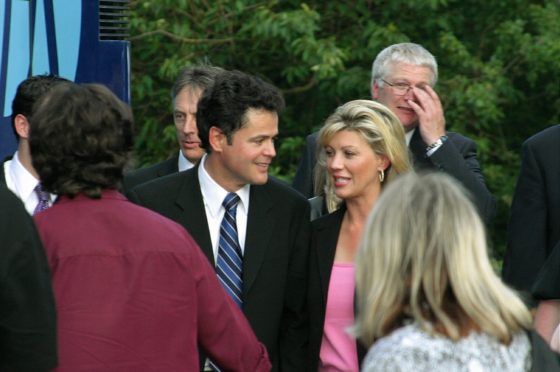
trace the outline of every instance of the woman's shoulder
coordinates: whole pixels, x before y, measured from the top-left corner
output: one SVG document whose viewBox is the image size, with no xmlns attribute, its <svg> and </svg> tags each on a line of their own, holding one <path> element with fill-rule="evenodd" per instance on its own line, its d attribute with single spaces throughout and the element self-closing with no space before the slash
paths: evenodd
<svg viewBox="0 0 560 372">
<path fill-rule="evenodd" d="M 457 342 L 445 337 L 427 332 L 415 324 L 410 324 L 396 330 L 387 336 L 378 340 L 369 350 L 362 367 L 362 371 L 384 371 L 388 370 L 397 371 L 452 371 L 476 369 L 489 370 L 527 371 L 530 366 L 530 343 L 526 333 L 521 332 L 515 336 L 513 342 L 509 345 L 503 345 L 495 338 L 487 334 L 474 332 Z"/>
</svg>

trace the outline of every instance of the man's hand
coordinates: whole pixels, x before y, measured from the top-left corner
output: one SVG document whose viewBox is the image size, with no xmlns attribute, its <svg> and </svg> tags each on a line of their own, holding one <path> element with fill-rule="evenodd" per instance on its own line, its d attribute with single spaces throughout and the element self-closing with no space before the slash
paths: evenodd
<svg viewBox="0 0 560 372">
<path fill-rule="evenodd" d="M 445 119 L 442 104 L 437 94 L 429 85 L 425 85 L 423 88 L 413 87 L 413 92 L 417 102 L 413 100 L 408 100 L 407 102 L 416 113 L 419 119 L 418 129 L 420 130 L 420 134 L 425 143 L 428 145 L 435 143 L 440 137 L 445 135 Z"/>
</svg>

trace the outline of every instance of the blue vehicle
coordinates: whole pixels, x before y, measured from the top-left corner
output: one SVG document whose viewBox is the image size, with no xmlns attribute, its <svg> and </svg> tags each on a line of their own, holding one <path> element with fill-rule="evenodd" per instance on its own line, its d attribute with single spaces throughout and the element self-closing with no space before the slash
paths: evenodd
<svg viewBox="0 0 560 372">
<path fill-rule="evenodd" d="M 130 61 L 128 33 L 129 0 L 1 0 L 0 5 L 0 49 L 2 53 L 0 61 L 0 111 L 2 115 L 0 123 L 0 161 L 14 152 L 17 146 L 11 123 L 11 103 L 19 83 L 30 76 L 44 74 L 55 74 L 79 83 L 100 83 L 106 85 L 125 102 L 130 103 Z"/>
</svg>

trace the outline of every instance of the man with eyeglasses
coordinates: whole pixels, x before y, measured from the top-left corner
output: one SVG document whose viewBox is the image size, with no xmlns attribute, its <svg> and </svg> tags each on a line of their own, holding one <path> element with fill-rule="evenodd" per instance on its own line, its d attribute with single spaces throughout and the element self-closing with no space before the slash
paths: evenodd
<svg viewBox="0 0 560 372">
<path fill-rule="evenodd" d="M 389 46 L 380 52 L 374 60 L 372 68 L 371 93 L 373 99 L 387 106 L 397 115 L 405 129 L 407 143 L 412 154 L 415 170 L 437 170 L 446 172 L 461 182 L 471 193 L 482 217 L 486 223 L 490 224 L 495 212 L 495 200 L 488 189 L 478 161 L 475 142 L 460 134 L 446 131 L 446 123 L 442 105 L 438 96 L 433 88 L 437 82 L 438 72 L 437 62 L 432 54 L 420 45 L 412 43 L 402 43 Z M 305 152 L 294 179 L 293 187 L 309 198 L 314 195 L 312 176 L 315 163 L 315 152 L 317 133 L 312 133 L 307 139 Z"/>
<path fill-rule="evenodd" d="M 196 114 L 198 101 L 204 90 L 213 84 L 216 76 L 225 70 L 221 68 L 209 65 L 199 65 L 192 67 L 187 67 L 181 70 L 172 89 L 171 95 L 173 102 L 173 118 L 180 150 L 175 156 L 151 166 L 133 171 L 125 175 L 123 182 L 123 188 L 125 192 L 129 191 L 135 186 L 163 176 L 192 168 L 206 152 L 201 146 L 196 123 Z"/>
</svg>

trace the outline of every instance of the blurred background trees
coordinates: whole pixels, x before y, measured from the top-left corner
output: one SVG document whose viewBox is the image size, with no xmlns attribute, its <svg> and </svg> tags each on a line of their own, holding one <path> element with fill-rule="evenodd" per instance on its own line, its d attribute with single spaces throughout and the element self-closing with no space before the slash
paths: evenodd
<svg viewBox="0 0 560 372">
<path fill-rule="evenodd" d="M 272 173 L 290 182 L 298 163 L 305 136 L 320 127 L 328 115 L 339 105 L 351 99 L 370 98 L 370 72 L 372 60 L 381 49 L 393 43 L 409 41 L 422 44 L 437 57 L 441 75 L 436 88 L 444 104 L 448 130 L 460 132 L 477 141 L 480 161 L 489 187 L 498 201 L 499 211 L 489 235 L 498 261 L 503 254 L 508 212 L 519 167 L 520 146 L 523 140 L 542 129 L 560 122 L 560 2 L 556 0 L 541 1 L 511 0 L 506 1 L 414 0 L 293 1 L 203 0 L 132 0 L 131 32 L 132 52 L 132 104 L 137 124 L 136 157 L 138 166 L 147 165 L 168 157 L 177 150 L 171 113 L 170 89 L 179 70 L 185 66 L 206 62 L 229 69 L 237 69 L 260 76 L 282 89 L 288 107 L 281 117 L 278 151 Z"/>
</svg>

